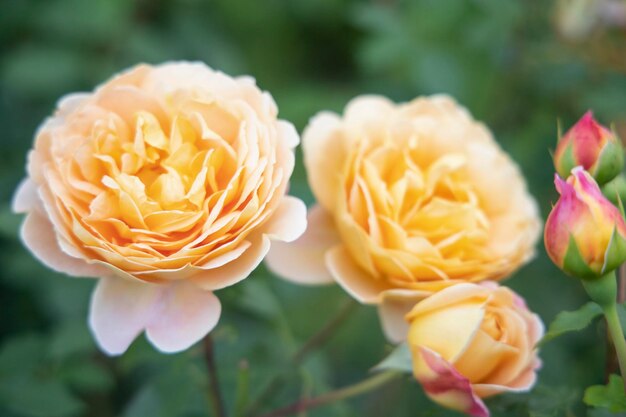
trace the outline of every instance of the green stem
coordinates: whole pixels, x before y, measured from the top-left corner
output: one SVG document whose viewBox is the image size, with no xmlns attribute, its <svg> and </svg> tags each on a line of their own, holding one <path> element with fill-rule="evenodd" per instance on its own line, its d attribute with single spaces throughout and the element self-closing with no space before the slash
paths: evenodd
<svg viewBox="0 0 626 417">
<path fill-rule="evenodd" d="M 604 309 L 604 314 L 607 322 L 609 333 L 612 339 L 616 352 L 622 377 L 624 381 L 624 385 L 626 390 L 626 342 L 624 338 L 624 334 L 618 316 L 616 304 L 609 306 Z"/>
<path fill-rule="evenodd" d="M 209 333 L 203 340 L 204 353 L 209 379 L 209 396 L 215 417 L 226 417 L 226 411 L 220 389 L 214 352 L 214 347 L 212 338 Z"/>
<path fill-rule="evenodd" d="M 294 366 L 300 365 L 309 354 L 325 343 L 346 320 L 358 305 L 354 300 L 350 299 L 343 304 L 335 315 L 317 332 L 308 339 L 296 353 L 292 356 L 291 360 L 287 361 L 285 369 L 274 375 L 261 392 L 247 409 L 244 414 L 248 416 L 253 415 L 262 405 L 266 403 L 279 388 L 283 385 L 286 380 L 286 372 L 292 370 Z"/>
<path fill-rule="evenodd" d="M 354 397 L 368 392 L 378 388 L 395 379 L 403 374 L 393 371 L 387 371 L 375 375 L 358 383 L 308 399 L 302 399 L 289 405 L 258 417 L 285 417 L 313 408 L 338 401 Z"/>
</svg>

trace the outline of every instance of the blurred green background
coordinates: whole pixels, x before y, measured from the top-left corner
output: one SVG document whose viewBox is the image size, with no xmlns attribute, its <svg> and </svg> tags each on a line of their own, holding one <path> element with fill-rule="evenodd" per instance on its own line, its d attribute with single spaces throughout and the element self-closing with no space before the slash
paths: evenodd
<svg viewBox="0 0 626 417">
<path fill-rule="evenodd" d="M 178 59 L 199 60 L 233 75 L 250 74 L 276 98 L 282 118 L 293 121 L 300 131 L 312 115 L 323 109 L 340 111 L 349 99 L 360 93 L 379 93 L 401 102 L 422 94 L 450 93 L 492 128 L 497 139 L 521 166 L 545 216 L 555 198 L 549 152 L 556 140 L 556 120 L 569 127 L 586 109 L 593 109 L 601 122 L 614 124 L 626 135 L 626 31 L 606 11 L 596 9 L 607 1 L 489 0 L 358 1 L 354 0 L 179 0 L 0 0 L 0 417 L 198 417 L 211 415 L 207 400 L 207 380 L 200 346 L 178 355 L 159 355 L 141 336 L 122 358 L 110 359 L 98 352 L 86 326 L 87 303 L 94 281 L 63 277 L 42 267 L 20 244 L 18 233 L 20 217 L 10 212 L 10 196 L 24 172 L 25 157 L 38 124 L 53 111 L 57 98 L 70 91 L 89 90 L 118 71 L 142 61 L 152 63 Z M 245 283 L 218 293 L 226 309 L 214 334 L 220 379 L 230 410 L 235 397 L 240 361 L 248 361 L 251 396 L 255 396 L 298 347 L 340 309 L 347 297 L 338 287 L 302 288 L 278 280 L 261 267 Z M 581 398 L 584 387 L 604 382 L 605 343 L 601 324 L 578 334 L 565 336 L 547 345 L 541 353 L 544 363 L 540 382 L 533 395 L 505 396 L 489 402 L 494 416 L 603 416 L 582 406 Z M 307 393 L 317 393 L 359 380 L 390 350 L 382 335 L 374 308 L 358 307 L 329 343 L 289 373 L 286 387 L 262 407 L 267 411 Z M 548 323 L 562 309 L 575 309 L 586 300 L 580 285 L 554 268 L 540 246 L 537 258 L 508 281 Z M 308 413 L 312 416 L 394 417 L 455 415 L 428 403 L 417 384 L 407 378 L 367 396 Z M 292 193 L 313 202 L 300 162 L 292 181 Z"/>
</svg>

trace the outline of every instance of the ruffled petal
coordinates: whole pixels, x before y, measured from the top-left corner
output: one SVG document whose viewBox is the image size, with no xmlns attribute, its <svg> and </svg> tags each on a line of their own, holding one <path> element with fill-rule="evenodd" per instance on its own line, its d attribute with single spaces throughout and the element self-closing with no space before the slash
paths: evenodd
<svg viewBox="0 0 626 417">
<path fill-rule="evenodd" d="M 425 347 L 421 347 L 419 352 L 421 360 L 419 364 L 415 366 L 415 376 L 422 385 L 425 392 L 432 400 L 448 408 L 462 412 L 475 417 L 489 417 L 489 411 L 483 402 L 476 394 L 467 378 L 460 374 L 451 364 L 446 361 L 437 353 Z"/>
<path fill-rule="evenodd" d="M 147 327 L 146 333 L 149 341 L 162 352 L 169 353 L 185 350 L 200 340 L 216 326 L 221 313 L 221 305 L 218 299 L 212 292 L 203 290 L 192 284 L 182 282 L 166 287 L 158 304 L 157 311 L 152 321 Z"/>
<path fill-rule="evenodd" d="M 305 231 L 307 226 L 306 213 L 306 205 L 300 199 L 290 196 L 285 196 L 280 203 L 270 219 L 264 226 L 264 233 L 268 235 L 271 239 L 287 242 L 291 242 L 299 238 Z"/>
<path fill-rule="evenodd" d="M 384 333 L 388 340 L 393 343 L 400 343 L 407 339 L 410 324 L 406 321 L 405 317 L 413 308 L 417 303 L 428 296 L 430 292 L 398 289 L 392 289 L 381 293 L 381 303 L 378 309 L 379 316 Z"/>
<path fill-rule="evenodd" d="M 95 264 L 91 264 L 84 260 L 73 257 L 67 254 L 62 250 L 52 225 L 48 219 L 42 214 L 36 211 L 32 211 L 27 216 L 22 226 L 21 233 L 22 241 L 29 250 L 48 267 L 59 272 L 78 277 L 103 277 L 111 274 L 107 268 L 101 265 Z"/>
<path fill-rule="evenodd" d="M 382 280 L 378 280 L 365 272 L 353 261 L 349 252 L 344 246 L 338 245 L 328 251 L 325 258 L 327 267 L 336 281 L 354 298 L 358 301 L 365 304 L 376 304 L 380 303 L 382 292 L 391 289 L 389 285 Z"/>
<path fill-rule="evenodd" d="M 160 298 L 165 287 L 158 285 L 132 281 L 116 277 L 100 279 L 92 295 L 89 318 L 89 324 L 93 334 L 101 349 L 110 355 L 119 355 L 125 352 L 133 341 L 153 319 Z"/>
<path fill-rule="evenodd" d="M 307 228 L 303 235 L 291 243 L 274 242 L 265 260 L 268 268 L 278 275 L 290 281 L 300 284 L 309 285 L 326 284 L 334 281 L 326 266 L 324 258 L 327 250 L 334 246 L 340 241 L 331 217 L 321 206 L 315 205 L 309 209 L 307 216 Z"/>
</svg>

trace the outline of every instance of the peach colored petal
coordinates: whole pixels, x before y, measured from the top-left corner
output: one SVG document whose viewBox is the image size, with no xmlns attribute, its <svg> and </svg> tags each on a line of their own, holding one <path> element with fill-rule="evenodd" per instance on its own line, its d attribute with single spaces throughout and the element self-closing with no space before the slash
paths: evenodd
<svg viewBox="0 0 626 417">
<path fill-rule="evenodd" d="M 37 211 L 32 211 L 26 217 L 21 230 L 21 237 L 25 246 L 34 254 L 47 266 L 55 271 L 78 277 L 101 277 L 111 275 L 106 268 L 96 264 L 89 263 L 85 260 L 73 257 L 65 253 L 61 248 L 54 230 L 53 226 L 45 216 Z"/>
<path fill-rule="evenodd" d="M 304 161 L 307 171 L 308 182 L 318 202 L 327 210 L 334 211 L 336 198 L 339 194 L 340 186 L 339 180 L 347 153 L 347 149 L 340 129 L 341 121 L 337 115 L 329 112 L 323 112 L 313 117 L 301 136 L 304 155 Z"/>
<path fill-rule="evenodd" d="M 36 185 L 31 178 L 26 178 L 20 182 L 16 191 L 15 191 L 12 203 L 12 210 L 16 213 L 25 213 L 35 209 L 40 203 Z"/>
<path fill-rule="evenodd" d="M 145 328 L 152 319 L 159 300 L 165 287 L 158 285 L 131 281 L 115 277 L 100 279 L 92 295 L 89 318 L 89 325 L 101 349 L 110 355 L 119 355 L 125 352 L 132 342 Z"/>
<path fill-rule="evenodd" d="M 337 245 L 328 251 L 325 257 L 326 265 L 334 279 L 352 296 L 358 301 L 365 304 L 377 304 L 380 300 L 380 296 L 382 292 L 391 289 L 388 284 L 369 275 L 364 271 L 353 261 L 349 252 L 343 245 Z"/>
<path fill-rule="evenodd" d="M 146 333 L 149 341 L 162 352 L 170 353 L 185 350 L 200 340 L 216 326 L 221 313 L 221 305 L 218 299 L 212 292 L 203 290 L 192 284 L 182 282 L 167 286 L 160 299 L 152 320 L 147 326 Z"/>
<path fill-rule="evenodd" d="M 434 401 L 448 408 L 466 413 L 471 416 L 478 417 L 489 417 L 489 411 L 483 402 L 475 393 L 470 382 L 455 369 L 451 364 L 446 361 L 437 353 L 427 348 L 422 347 L 419 352 L 424 363 L 425 367 L 424 373 L 416 374 L 416 377 L 423 387 L 426 394 Z"/>
<path fill-rule="evenodd" d="M 308 210 L 307 217 L 307 228 L 303 235 L 291 243 L 273 242 L 270 250 L 265 259 L 268 268 L 278 275 L 288 280 L 299 284 L 312 285 L 330 283 L 334 281 L 325 263 L 325 257 L 326 251 L 338 243 L 339 239 L 331 217 L 321 206 L 315 205 Z"/>
<path fill-rule="evenodd" d="M 269 250 L 270 246 L 270 241 L 268 237 L 265 236 L 252 240 L 252 245 L 238 258 L 230 262 L 219 268 L 206 270 L 190 278 L 191 281 L 204 290 L 213 291 L 218 290 L 237 283 L 248 277 L 261 262 Z"/>
<path fill-rule="evenodd" d="M 285 196 L 280 202 L 272 216 L 264 226 L 262 231 L 271 239 L 286 242 L 291 242 L 299 238 L 305 231 L 307 226 L 306 213 L 306 205 L 300 199 L 290 196 Z"/>
<path fill-rule="evenodd" d="M 295 128 L 292 123 L 285 120 L 278 120 L 277 124 L 279 137 L 283 140 L 288 147 L 292 149 L 296 147 L 300 141 L 299 136 Z"/>
<path fill-rule="evenodd" d="M 409 324 L 404 317 L 412 310 L 416 303 L 428 296 L 431 293 L 424 291 L 418 291 L 399 289 L 392 289 L 383 292 L 381 295 L 381 301 L 378 310 L 379 316 L 384 333 L 388 340 L 393 343 L 399 343 L 407 339 L 409 328 Z"/>
</svg>

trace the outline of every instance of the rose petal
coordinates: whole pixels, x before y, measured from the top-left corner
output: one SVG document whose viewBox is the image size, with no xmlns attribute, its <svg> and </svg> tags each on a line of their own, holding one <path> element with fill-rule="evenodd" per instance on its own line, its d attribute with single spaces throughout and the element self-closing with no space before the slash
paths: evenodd
<svg viewBox="0 0 626 417">
<path fill-rule="evenodd" d="M 221 310 L 221 305 L 217 297 L 211 292 L 203 290 L 192 284 L 182 282 L 170 285 L 164 290 L 155 314 L 151 322 L 147 327 L 146 333 L 148 338 L 153 345 L 163 352 L 170 353 L 185 350 L 200 340 L 215 327 L 220 316 Z"/>
<path fill-rule="evenodd" d="M 12 207 L 13 212 L 18 213 L 25 213 L 31 211 L 37 207 L 39 200 L 36 185 L 30 178 L 26 178 L 19 184 L 13 198 Z"/>
<path fill-rule="evenodd" d="M 293 124 L 285 120 L 278 120 L 277 124 L 279 137 L 283 140 L 286 145 L 291 149 L 295 148 L 299 144 L 300 140 L 299 136 Z"/>
<path fill-rule="evenodd" d="M 286 279 L 299 284 L 310 285 L 330 283 L 334 281 L 325 263 L 325 252 L 340 241 L 334 226 L 331 216 L 318 204 L 309 209 L 307 216 L 307 228 L 303 235 L 292 243 L 273 242 L 270 250 L 265 259 L 267 266 L 276 274 Z"/>
<path fill-rule="evenodd" d="M 353 261 L 349 252 L 343 245 L 338 245 L 328 251 L 325 258 L 327 267 L 334 278 L 350 295 L 358 301 L 365 304 L 378 304 L 380 301 L 380 296 L 382 292 L 390 289 L 389 284 L 376 280 L 376 278 L 369 275 L 364 271 Z"/>
<path fill-rule="evenodd" d="M 21 238 L 26 247 L 40 260 L 47 266 L 55 271 L 78 277 L 101 277 L 110 275 L 108 269 L 102 266 L 88 263 L 84 260 L 72 257 L 64 252 L 61 248 L 52 225 L 48 219 L 43 215 L 36 211 L 32 211 L 26 217 L 21 230 Z"/>
<path fill-rule="evenodd" d="M 125 352 L 135 338 L 143 331 L 147 324 L 151 322 L 158 301 L 162 294 L 163 286 L 127 280 L 121 278 L 113 277 L 100 279 L 92 295 L 89 318 L 89 324 L 97 342 L 103 351 L 110 355 L 119 355 Z"/>
<path fill-rule="evenodd" d="M 252 239 L 252 245 L 238 258 L 218 268 L 203 271 L 189 279 L 201 288 L 205 290 L 212 291 L 218 290 L 234 284 L 248 277 L 261 262 L 269 250 L 270 246 L 270 240 L 266 235 L 259 238 Z"/>
<path fill-rule="evenodd" d="M 339 176 L 346 159 L 346 145 L 340 129 L 341 121 L 336 114 L 328 112 L 322 112 L 313 117 L 302 134 L 302 142 L 304 157 L 304 163 L 306 167 L 309 184 L 318 202 L 328 210 L 333 210 L 335 206 L 335 201 L 339 193 Z"/>
<path fill-rule="evenodd" d="M 416 369 L 415 376 L 422 385 L 426 394 L 434 401 L 450 409 L 457 410 L 476 417 L 489 417 L 489 411 L 483 402 L 475 393 L 469 381 L 454 368 L 451 364 L 446 361 L 437 353 L 425 347 L 421 347 L 419 351 L 422 362 L 420 369 Z"/>
<path fill-rule="evenodd" d="M 379 317 L 382 325 L 383 331 L 388 340 L 393 343 L 400 343 L 407 339 L 409 324 L 405 318 L 406 314 L 410 312 L 415 305 L 430 294 L 429 292 L 398 289 L 394 289 L 385 291 L 381 294 L 381 303 L 378 309 Z"/>
<path fill-rule="evenodd" d="M 281 201 L 272 216 L 263 228 L 263 232 L 272 239 L 288 242 L 292 242 L 301 236 L 305 231 L 307 226 L 306 215 L 306 205 L 300 199 L 290 196 L 285 196 Z"/>
</svg>

